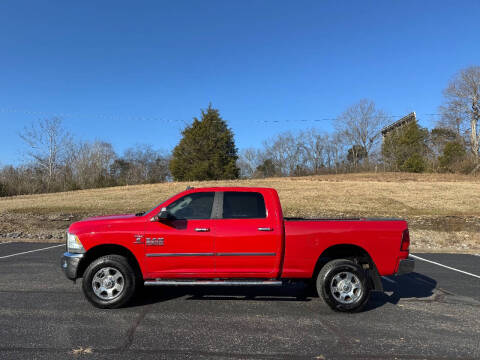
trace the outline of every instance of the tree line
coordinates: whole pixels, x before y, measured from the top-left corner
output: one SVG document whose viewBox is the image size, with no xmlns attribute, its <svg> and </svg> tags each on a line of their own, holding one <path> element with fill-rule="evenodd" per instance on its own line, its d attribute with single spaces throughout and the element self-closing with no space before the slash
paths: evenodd
<svg viewBox="0 0 480 360">
<path fill-rule="evenodd" d="M 365 99 L 349 107 L 335 119 L 333 132 L 318 132 L 315 128 L 298 132 L 286 132 L 264 142 L 262 148 L 252 148 L 241 151 L 238 164 L 243 177 L 296 176 L 329 173 L 369 171 L 442 172 L 477 174 L 480 167 L 480 155 L 479 151 L 480 135 L 478 128 L 480 117 L 480 66 L 473 66 L 459 71 L 451 80 L 443 93 L 444 101 L 440 108 L 441 115 L 434 128 L 430 130 L 422 127 L 415 121 L 392 132 L 382 138 L 381 130 L 394 121 L 383 109 L 378 109 L 373 101 Z"/>
<path fill-rule="evenodd" d="M 183 130 L 181 140 L 171 152 L 157 150 L 148 145 L 138 145 L 125 151 L 119 156 L 110 143 L 103 141 L 74 141 L 74 137 L 65 129 L 60 118 L 43 119 L 23 129 L 19 136 L 26 146 L 27 161 L 18 166 L 5 166 L 0 169 L 0 196 L 75 190 L 109 186 L 153 183 L 173 180 L 182 181 L 272 177 L 277 176 L 299 176 L 317 174 L 368 171 L 388 171 L 478 173 L 480 165 L 478 122 L 480 118 L 480 66 L 474 66 L 459 71 L 444 90 L 444 100 L 440 108 L 441 116 L 434 128 L 430 130 L 422 127 L 414 121 L 382 137 L 382 129 L 393 122 L 393 117 L 370 100 L 364 99 L 350 106 L 335 119 L 333 131 L 323 132 L 313 128 L 295 132 L 285 132 L 264 141 L 261 147 L 244 149 L 239 152 L 234 141 L 234 134 L 218 110 L 210 105 Z"/>
<path fill-rule="evenodd" d="M 4 166 L 0 171 L 0 196 L 76 190 L 121 185 L 126 185 L 161 182 L 166 181 L 169 175 L 168 165 L 170 154 L 153 149 L 150 145 L 139 145 L 126 149 L 121 156 L 117 154 L 110 143 L 98 140 L 93 142 L 79 141 L 73 141 L 74 137 L 64 129 L 61 119 L 57 118 L 41 120 L 22 131 L 19 136 L 27 146 L 26 156 L 28 160 L 20 166 Z"/>
</svg>

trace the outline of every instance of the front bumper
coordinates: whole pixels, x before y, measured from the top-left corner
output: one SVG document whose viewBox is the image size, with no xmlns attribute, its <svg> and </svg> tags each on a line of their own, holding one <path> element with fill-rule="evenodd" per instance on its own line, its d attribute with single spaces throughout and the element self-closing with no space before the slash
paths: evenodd
<svg viewBox="0 0 480 360">
<path fill-rule="evenodd" d="M 71 280 L 76 280 L 77 278 L 77 273 L 79 265 L 81 260 L 84 256 L 84 254 L 65 252 L 62 257 L 61 262 L 61 266 L 67 278 Z"/>
<path fill-rule="evenodd" d="M 415 266 L 415 262 L 414 260 L 410 258 L 405 258 L 407 259 L 401 259 L 399 262 L 398 271 L 397 269 L 396 275 L 401 275 L 409 273 L 414 271 Z"/>
</svg>

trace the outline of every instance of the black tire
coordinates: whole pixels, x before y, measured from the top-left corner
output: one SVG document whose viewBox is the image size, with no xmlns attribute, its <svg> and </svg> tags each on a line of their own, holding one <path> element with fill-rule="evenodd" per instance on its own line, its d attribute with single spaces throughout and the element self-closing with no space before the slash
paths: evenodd
<svg viewBox="0 0 480 360">
<path fill-rule="evenodd" d="M 316 281 L 316 285 L 318 293 L 329 307 L 335 311 L 344 312 L 356 312 L 361 310 L 368 301 L 370 294 L 370 290 L 369 283 L 364 271 L 361 266 L 350 260 L 344 259 L 337 259 L 329 262 L 324 266 L 318 274 Z M 341 289 L 337 288 L 339 285 Z"/>
<path fill-rule="evenodd" d="M 138 278 L 133 268 L 125 257 L 118 255 L 106 255 L 95 260 L 89 265 L 85 271 L 82 282 L 82 288 L 85 296 L 90 303 L 99 308 L 117 308 L 121 307 L 129 302 L 135 293 L 137 286 Z M 107 286 L 102 288 L 103 284 L 107 284 Z M 104 280 L 106 283 L 102 283 Z"/>
</svg>

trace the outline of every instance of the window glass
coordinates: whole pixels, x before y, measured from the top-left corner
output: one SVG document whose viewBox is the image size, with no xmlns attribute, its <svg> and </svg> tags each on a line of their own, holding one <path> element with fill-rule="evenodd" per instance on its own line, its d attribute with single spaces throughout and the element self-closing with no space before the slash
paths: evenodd
<svg viewBox="0 0 480 360">
<path fill-rule="evenodd" d="M 187 195 L 175 201 L 171 204 L 167 206 L 167 211 L 176 219 L 210 219 L 213 205 L 214 197 L 214 192 L 199 192 Z"/>
<path fill-rule="evenodd" d="M 247 192 L 224 192 L 223 209 L 223 218 L 227 219 L 248 218 L 266 218 L 266 212 L 264 199 L 261 193 Z"/>
</svg>

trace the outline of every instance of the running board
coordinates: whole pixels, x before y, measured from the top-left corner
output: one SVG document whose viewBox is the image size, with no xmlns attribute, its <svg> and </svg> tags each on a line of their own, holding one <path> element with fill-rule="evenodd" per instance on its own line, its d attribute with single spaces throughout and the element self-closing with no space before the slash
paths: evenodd
<svg viewBox="0 0 480 360">
<path fill-rule="evenodd" d="M 197 285 L 214 286 L 218 285 L 223 286 L 278 286 L 282 285 L 282 281 L 270 280 L 184 280 L 186 281 L 179 280 L 149 280 L 144 282 L 144 285 L 149 286 L 165 285 L 182 286 L 195 286 Z"/>
</svg>

